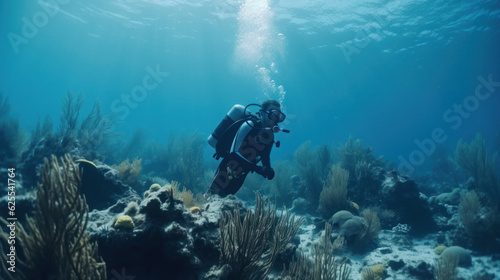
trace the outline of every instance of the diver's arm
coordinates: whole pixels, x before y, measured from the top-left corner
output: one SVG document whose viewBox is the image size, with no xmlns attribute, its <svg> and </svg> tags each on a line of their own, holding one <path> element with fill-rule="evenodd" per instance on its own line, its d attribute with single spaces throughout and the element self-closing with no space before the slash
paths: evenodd
<svg viewBox="0 0 500 280">
<path fill-rule="evenodd" d="M 271 148 L 272 150 L 272 145 L 270 145 L 266 147 L 266 151 L 262 157 L 262 162 L 263 166 L 266 166 L 271 168 L 270 158 Z"/>
<path fill-rule="evenodd" d="M 248 121 L 243 123 L 236 134 L 236 136 L 232 144 L 231 151 L 240 157 L 247 162 L 252 165 L 254 165 L 252 162 L 248 161 L 248 159 L 243 156 L 240 152 L 241 147 L 244 141 L 252 129 L 254 125 L 252 121 Z"/>
<path fill-rule="evenodd" d="M 266 147 L 266 152 L 262 157 L 262 162 L 263 166 L 260 169 L 258 173 L 270 180 L 274 178 L 275 174 L 275 173 L 271 166 L 270 159 L 270 154 L 272 147 L 272 145 L 270 145 Z"/>
</svg>

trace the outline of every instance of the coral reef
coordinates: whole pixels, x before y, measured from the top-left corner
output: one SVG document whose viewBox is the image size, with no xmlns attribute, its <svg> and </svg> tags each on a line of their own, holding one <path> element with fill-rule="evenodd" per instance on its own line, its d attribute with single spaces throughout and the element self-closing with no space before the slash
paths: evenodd
<svg viewBox="0 0 500 280">
<path fill-rule="evenodd" d="M 41 180 L 37 189 L 37 197 L 34 217 L 28 217 L 26 229 L 18 223 L 16 238 L 18 250 L 18 263 L 20 267 L 16 271 L 15 278 L 11 274 L 7 274 L 5 255 L 2 254 L 2 279 L 9 279 L 106 279 L 105 269 L 105 263 L 101 261 L 97 254 L 97 246 L 90 241 L 90 237 L 86 232 L 88 220 L 88 207 L 84 199 L 80 194 L 80 177 L 79 170 L 68 155 L 58 160 L 55 156 L 46 161 L 41 171 Z M 7 241 L 5 233 L 0 228 L 0 233 L 2 237 L 2 243 Z"/>
<path fill-rule="evenodd" d="M 89 229 L 92 234 L 92 238 L 98 242 L 100 253 L 108 266 L 108 275 L 114 270 L 126 267 L 127 273 L 141 279 L 219 279 L 223 270 L 228 271 L 228 266 L 218 262 L 223 249 L 219 245 L 226 244 L 236 236 L 228 237 L 220 233 L 223 217 L 229 217 L 230 213 L 239 219 L 243 209 L 243 204 L 232 196 L 222 199 L 216 196 L 209 198 L 203 206 L 196 209 L 188 209 L 183 206 L 183 202 L 176 197 L 173 190 L 177 186 L 173 186 L 164 186 L 159 190 L 149 193 L 148 197 L 141 201 L 137 207 L 136 211 L 131 211 L 130 202 L 123 201 L 104 210 L 95 210 L 90 213 Z M 263 205 L 263 199 L 258 198 L 260 204 L 256 208 L 256 212 L 249 210 L 250 217 L 258 213 L 260 217 L 267 217 L 266 221 L 272 226 L 266 236 L 274 236 L 281 241 L 281 247 L 268 247 L 273 238 L 261 240 L 265 253 L 273 248 L 278 250 L 285 246 L 298 229 L 302 221 L 284 212 L 278 219 L 275 208 Z M 117 219 L 129 214 L 135 225 L 133 229 L 125 230 L 117 230 L 113 226 Z M 225 254 L 237 254 L 237 251 L 231 253 L 229 248 L 225 248 Z M 263 224 L 254 224 L 260 228 Z M 249 239 L 239 239 L 243 242 Z"/>
<path fill-rule="evenodd" d="M 496 154 L 489 153 L 480 134 L 470 143 L 459 141 L 451 161 L 444 149 L 437 150 L 425 165 L 434 169 L 411 178 L 391 170 L 388 164 L 352 137 L 335 149 L 326 145 L 313 147 L 310 141 L 303 144 L 288 159 L 272 164 L 277 175 L 271 182 L 251 173 L 237 195 L 224 198 L 203 196 L 204 187 L 214 174 L 203 163 L 204 138 L 198 133 L 171 133 L 165 144 L 148 140 L 144 129 L 137 129 L 126 143 L 113 140 L 112 118 L 103 114 L 97 100 L 86 118 L 81 119 L 83 96 L 68 92 L 63 101 L 60 124 L 54 132 L 52 119 L 39 120 L 28 141 L 18 122 L 9 117 L 9 101 L 0 94 L 0 156 L 3 164 L 14 164 L 24 171 L 17 176 L 16 210 L 33 214 L 26 222 L 20 217 L 18 230 L 20 279 L 41 279 L 54 276 L 63 279 L 75 279 L 76 275 L 90 275 L 85 279 L 116 278 L 120 270 L 137 279 L 204 279 L 213 280 L 246 279 L 379 279 L 401 276 L 416 279 L 471 279 L 493 279 L 491 272 L 498 268 L 500 221 L 500 180 L 497 173 Z M 41 168 L 45 157 L 59 156 L 70 154 L 60 161 L 52 159 Z M 36 172 L 42 174 L 42 183 L 35 189 Z M 55 250 L 44 249 L 48 242 L 57 243 Z M 102 262 L 92 242 L 97 242 L 100 254 L 107 263 Z M 255 208 L 245 206 L 243 202 L 256 203 Z M 6 197 L 0 199 L 0 206 L 7 205 Z M 351 259 L 333 258 L 342 253 Z M 46 186 L 55 186 L 62 191 L 58 192 Z M 51 241 L 56 235 L 61 237 L 57 242 Z M 6 234 L 1 233 L 4 247 Z M 264 199 L 257 191 L 269 197 Z"/>
</svg>

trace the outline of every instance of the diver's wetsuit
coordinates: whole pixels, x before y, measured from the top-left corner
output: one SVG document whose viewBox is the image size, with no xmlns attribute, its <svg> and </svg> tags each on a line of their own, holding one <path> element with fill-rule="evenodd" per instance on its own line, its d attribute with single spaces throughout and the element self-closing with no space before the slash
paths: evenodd
<svg viewBox="0 0 500 280">
<path fill-rule="evenodd" d="M 230 194 L 235 194 L 240 188 L 249 172 L 262 170 L 262 166 L 256 166 L 261 160 L 263 166 L 271 169 L 270 162 L 270 154 L 274 141 L 274 135 L 271 130 L 262 128 L 259 122 L 255 123 L 249 121 L 243 123 L 237 132 L 232 144 L 229 155 L 224 158 L 220 164 L 217 170 L 207 194 L 217 194 L 224 197 Z"/>
</svg>

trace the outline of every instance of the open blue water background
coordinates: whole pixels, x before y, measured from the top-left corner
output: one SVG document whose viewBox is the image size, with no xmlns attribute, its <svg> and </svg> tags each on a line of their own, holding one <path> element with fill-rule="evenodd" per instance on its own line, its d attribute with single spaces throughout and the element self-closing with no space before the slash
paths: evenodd
<svg viewBox="0 0 500 280">
<path fill-rule="evenodd" d="M 0 3 L 0 91 L 9 96 L 13 113 L 28 132 L 34 128 L 39 118 L 50 116 L 58 123 L 62 100 L 67 90 L 84 93 L 86 102 L 81 115 L 86 116 L 95 100 L 99 99 L 105 113 L 117 113 L 122 123 L 115 129 L 128 134 L 138 127 L 144 128 L 149 138 L 166 139 L 170 131 L 198 131 L 208 136 L 232 105 L 260 102 L 268 98 L 281 99 L 288 120 L 283 125 L 293 133 L 278 136 L 283 146 L 272 154 L 276 160 L 291 153 L 302 143 L 310 139 L 314 145 L 344 143 L 350 135 L 363 140 L 364 145 L 373 147 L 376 153 L 398 162 L 398 156 L 405 158 L 419 148 L 415 142 L 430 138 L 434 129 L 441 129 L 445 141 L 440 146 L 454 148 L 459 138 L 471 141 L 477 132 L 483 135 L 490 151 L 499 150 L 500 143 L 500 1 L 325 1 L 274 1 L 264 0 L 242 1 L 129 1 L 65 0 L 23 1 L 5 0 Z M 142 85 L 152 69 L 162 73 L 155 79 L 146 80 L 151 89 L 140 96 L 133 90 Z M 486 87 L 480 77 L 498 84 Z M 463 106 L 465 113 L 454 112 L 456 105 Z M 124 95 L 132 99 L 132 106 L 123 102 Z M 478 85 L 481 99 L 475 96 Z"/>
</svg>

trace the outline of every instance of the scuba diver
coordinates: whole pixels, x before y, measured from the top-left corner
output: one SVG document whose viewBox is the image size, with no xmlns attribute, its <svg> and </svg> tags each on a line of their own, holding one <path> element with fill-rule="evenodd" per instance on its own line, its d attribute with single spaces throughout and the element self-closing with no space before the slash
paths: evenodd
<svg viewBox="0 0 500 280">
<path fill-rule="evenodd" d="M 235 104 L 217 127 L 215 131 L 208 137 L 208 143 L 217 150 L 213 157 L 217 159 L 223 158 L 217 169 L 211 184 L 207 191 L 207 195 L 215 194 L 224 197 L 230 194 L 235 194 L 241 187 L 247 175 L 251 172 L 255 172 L 270 180 L 274 177 L 275 173 L 270 164 L 270 153 L 274 143 L 279 148 L 279 141 L 274 142 L 274 133 L 281 131 L 288 133 L 290 131 L 279 128 L 278 123 L 283 122 L 286 116 L 281 111 L 281 106 L 279 102 L 275 100 L 265 100 L 261 105 L 255 104 L 251 104 L 246 107 Z M 261 109 L 254 115 L 247 108 L 251 106 L 257 106 Z M 257 165 L 260 161 L 263 165 Z"/>
</svg>

